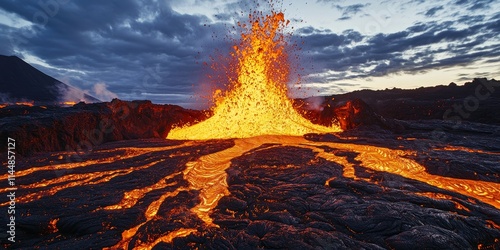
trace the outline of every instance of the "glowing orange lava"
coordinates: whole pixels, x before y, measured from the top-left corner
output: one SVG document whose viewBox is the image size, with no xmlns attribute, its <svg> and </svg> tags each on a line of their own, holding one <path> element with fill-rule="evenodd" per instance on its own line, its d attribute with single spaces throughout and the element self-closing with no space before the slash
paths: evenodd
<svg viewBox="0 0 500 250">
<path fill-rule="evenodd" d="M 271 144 L 275 147 L 297 147 L 311 150 L 316 154 L 316 158 L 343 165 L 343 177 L 374 183 L 370 178 L 362 178 L 356 175 L 354 163 L 348 161 L 346 157 L 337 155 L 331 149 L 355 153 L 358 166 L 371 170 L 387 172 L 426 183 L 439 188 L 472 197 L 468 202 L 477 203 L 475 199 L 500 209 L 500 183 L 446 177 L 427 173 L 425 167 L 407 157 L 416 153 L 406 150 L 397 150 L 376 146 L 357 144 L 349 141 L 341 142 L 314 142 L 298 136 L 268 135 L 248 138 L 235 139 L 233 147 L 203 155 L 186 163 L 184 171 L 167 174 L 152 184 L 123 192 L 123 199 L 115 204 L 98 208 L 92 212 L 135 209 L 136 204 L 147 195 L 167 187 L 178 187 L 161 195 L 148 203 L 144 210 L 142 219 L 129 228 L 121 228 L 121 241 L 107 249 L 128 249 L 141 228 L 157 218 L 161 206 L 170 199 L 176 197 L 182 192 L 199 190 L 200 202 L 189 210 L 195 214 L 208 226 L 218 226 L 212 221 L 211 214 L 221 198 L 229 194 L 226 171 L 231 165 L 232 160 L 249 152 L 257 152 L 265 144 Z M 165 152 L 162 159 L 118 169 L 106 169 L 106 165 L 118 160 L 112 157 L 75 163 L 64 163 L 47 166 L 39 166 L 17 172 L 21 177 L 40 171 L 60 170 L 60 176 L 31 183 L 26 183 L 18 187 L 27 193 L 16 199 L 16 203 L 23 204 L 42 199 L 77 186 L 91 186 L 102 185 L 116 178 L 120 178 L 149 168 L 181 154 L 176 149 L 206 144 L 206 141 L 187 141 L 175 146 L 116 148 L 109 152 L 120 152 L 119 159 L 124 162 L 133 157 L 144 156 L 152 152 Z M 200 228 L 191 228 L 183 227 L 143 241 L 135 239 L 134 246 L 141 249 L 151 249 L 161 242 L 171 242 L 174 238 L 199 233 Z M 413 194 L 431 198 L 451 201 L 457 209 L 468 212 L 470 209 L 459 199 L 443 193 L 425 192 L 417 192 Z M 72 173 L 71 170 L 93 168 L 97 163 L 103 167 L 100 171 L 82 171 L 85 173 Z M 57 232 L 57 217 L 49 222 L 49 229 L 53 232 Z M 176 185 L 180 176 L 189 183 L 188 187 Z M 9 175 L 1 175 L 0 180 L 6 180 Z M 333 176 L 326 183 L 337 178 L 339 176 Z M 0 192 L 6 192 L 8 188 L 2 188 Z M 3 202 L 0 206 L 6 206 L 9 202 Z M 294 167 L 311 167 L 306 165 Z M 498 227 L 495 223 L 491 227 Z M 462 150 L 469 151 L 468 147 Z M 103 150 L 99 153 L 108 152 Z"/>
<path fill-rule="evenodd" d="M 34 102 L 32 101 L 30 102 L 16 102 L 15 105 L 22 105 L 31 107 L 34 106 Z"/>
<path fill-rule="evenodd" d="M 67 102 L 63 102 L 62 105 L 68 106 L 72 106 L 76 104 L 76 102 L 70 101 L 65 101 Z"/>
<path fill-rule="evenodd" d="M 230 138 L 244 138 L 261 135 L 303 135 L 307 133 L 325 133 L 342 131 L 338 126 L 326 127 L 314 124 L 300 115 L 292 106 L 292 102 L 287 96 L 287 89 L 286 85 L 289 79 L 290 66 L 287 59 L 287 54 L 285 50 L 286 42 L 282 31 L 288 23 L 281 12 L 273 12 L 269 15 L 264 15 L 260 11 L 249 15 L 249 25 L 239 24 L 243 30 L 240 43 L 234 46 L 231 55 L 238 62 L 236 68 L 230 69 L 237 72 L 237 80 L 231 82 L 228 90 L 224 93 L 217 92 L 214 96 L 216 106 L 213 110 L 213 116 L 202 122 L 189 127 L 171 129 L 167 139 L 185 139 L 196 140 Z"/>
<path fill-rule="evenodd" d="M 427 172 L 425 167 L 408 156 L 418 154 L 409 150 L 398 150 L 376 146 L 355 143 L 356 137 L 341 138 L 343 142 L 317 142 L 308 140 L 302 136 L 307 133 L 328 133 L 342 131 L 338 126 L 326 127 L 314 124 L 300 115 L 292 106 L 292 102 L 287 96 L 286 84 L 289 79 L 289 67 L 285 48 L 286 42 L 282 31 L 288 23 L 282 13 L 274 12 L 265 16 L 260 12 L 254 12 L 250 17 L 249 25 L 241 24 L 243 31 L 240 42 L 231 54 L 237 61 L 236 67 L 237 77 L 226 92 L 214 94 L 215 104 L 212 117 L 195 125 L 171 130 L 167 138 L 187 140 L 178 145 L 153 147 L 130 147 L 96 150 L 100 154 L 120 152 L 108 157 L 93 158 L 80 162 L 71 162 L 29 167 L 16 172 L 16 177 L 25 177 L 37 172 L 56 171 L 56 175 L 34 182 L 24 182 L 18 188 L 26 193 L 16 199 L 16 203 L 25 204 L 51 196 L 78 186 L 92 187 L 105 184 L 116 178 L 122 178 L 153 167 L 159 164 L 170 165 L 169 158 L 182 156 L 181 164 L 173 161 L 171 165 L 186 166 L 161 177 L 156 182 L 125 191 L 120 202 L 96 208 L 91 212 L 136 211 L 143 204 L 140 217 L 132 224 L 120 225 L 121 240 L 107 249 L 151 249 L 163 242 L 170 242 L 177 237 L 185 237 L 191 234 L 201 234 L 207 227 L 217 227 L 210 215 L 221 198 L 229 194 L 226 171 L 235 158 L 258 151 L 265 144 L 281 147 L 290 146 L 313 151 L 315 160 L 343 165 L 342 177 L 381 185 L 370 178 L 357 176 L 356 168 L 364 168 L 373 172 L 386 172 L 424 183 L 441 189 L 471 197 L 469 202 L 481 201 L 500 210 L 500 184 L 487 181 L 463 179 L 436 175 Z M 185 226 L 148 237 L 139 237 L 142 230 L 161 216 L 161 206 L 184 192 L 189 192 L 197 189 L 199 196 L 198 204 L 184 208 L 201 219 L 205 224 L 191 228 Z M 207 145 L 206 139 L 219 139 L 234 138 L 234 146 L 210 153 L 205 153 L 193 158 L 193 146 Z M 433 199 L 450 200 L 460 211 L 471 212 L 461 199 L 439 192 L 412 192 L 417 195 Z M 470 153 L 491 154 L 495 153 L 467 148 L 448 146 L 434 150 L 459 151 Z M 48 230 L 53 233 L 58 233 L 59 217 L 49 221 Z M 145 160 L 122 167 L 116 167 L 118 160 L 122 164 L 135 158 Z M 333 150 L 355 154 L 353 161 Z M 152 152 L 162 152 L 160 158 L 149 160 Z M 306 168 L 310 165 L 294 166 L 290 164 L 282 167 Z M 326 181 L 327 186 L 339 176 L 335 175 Z M 71 153 L 55 153 L 63 159 Z M 8 180 L 9 174 L 2 174 L 0 181 Z M 499 228 L 494 222 L 488 222 L 490 227 Z M 7 192 L 11 187 L 3 187 L 0 192 Z M 5 201 L 0 206 L 7 206 L 10 201 Z M 169 191 L 158 192 L 168 187 Z M 410 141 L 416 138 L 405 138 Z"/>
<path fill-rule="evenodd" d="M 34 101 L 18 101 L 20 102 L 10 103 L 0 103 L 0 109 L 3 108 L 8 107 L 6 106 L 16 105 L 23 106 L 27 106 L 31 107 L 34 106 Z"/>
</svg>

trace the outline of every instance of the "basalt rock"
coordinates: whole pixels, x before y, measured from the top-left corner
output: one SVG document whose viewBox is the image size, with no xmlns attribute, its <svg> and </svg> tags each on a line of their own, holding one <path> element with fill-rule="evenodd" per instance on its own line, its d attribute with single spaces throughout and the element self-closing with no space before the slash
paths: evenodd
<svg viewBox="0 0 500 250">
<path fill-rule="evenodd" d="M 500 81 L 492 79 L 477 78 L 460 86 L 451 82 L 448 86 L 422 87 L 417 89 L 405 90 L 396 88 L 381 90 L 361 90 L 343 94 L 307 99 L 295 99 L 295 105 L 297 109 L 301 110 L 305 117 L 315 123 L 327 126 L 339 122 L 343 130 L 369 126 L 375 126 L 395 132 L 401 132 L 403 128 L 407 130 L 408 126 L 400 120 L 409 121 L 438 120 L 453 122 L 456 127 L 464 122 L 470 122 L 496 125 L 500 125 L 500 113 L 498 109 L 500 105 Z"/>
<path fill-rule="evenodd" d="M 110 247 L 114 249 L 147 248 L 144 243 L 155 249 L 498 249 L 500 245 L 500 210 L 475 198 L 393 173 L 367 168 L 370 162 L 357 158 L 358 154 L 350 150 L 324 146 L 317 147 L 346 160 L 333 162 L 318 156 L 317 152 L 298 145 L 264 144 L 256 150 L 243 152 L 230 160 L 224 181 L 227 191 L 208 215 L 214 223 L 210 227 L 193 212 L 196 205 L 203 201 L 202 190 L 191 188 L 185 173 L 204 175 L 208 173 L 188 170 L 190 163 L 202 157 L 235 147 L 232 139 L 188 142 L 159 139 L 143 139 L 111 142 L 98 146 L 73 164 L 67 164 L 67 152 L 41 153 L 31 157 L 19 157 L 16 171 L 23 178 L 16 178 L 17 185 L 23 186 L 16 191 L 16 243 L 7 242 L 5 234 L 0 244 L 4 247 L 26 249 L 36 246 L 43 249 L 89 249 Z M 456 179 L 458 188 L 466 179 L 499 183 L 499 138 L 488 134 L 499 127 L 476 124 L 469 134 L 447 132 L 450 139 L 446 142 L 433 139 L 429 131 L 405 131 L 403 135 L 396 136 L 390 131 L 351 130 L 352 137 L 336 137 L 332 135 L 310 135 L 305 138 L 320 145 L 332 142 L 354 146 L 368 145 L 401 150 L 412 150 L 406 157 L 423 165 L 427 173 Z M 345 162 L 353 164 L 356 179 L 345 176 Z M 138 199 L 127 207 L 107 208 L 134 197 Z M 170 240 L 166 236 L 184 229 L 192 230 Z M 6 195 L 0 197 L 1 208 L 7 210 L 9 199 Z M 5 225 L 10 222 L 6 216 L 0 217 L 0 223 Z M 7 181 L 1 181 L 0 188 L 7 188 Z M 489 192 L 480 188 L 470 187 L 477 192 Z M 127 246 L 118 244 L 124 239 L 128 241 Z M 437 150 L 446 146 L 456 150 Z M 437 124 L 419 124 L 423 128 Z"/>
<path fill-rule="evenodd" d="M 500 125 L 500 113 L 498 109 L 500 102 L 500 81 L 492 79 L 477 78 L 472 81 L 459 85 L 452 83 L 447 86 L 422 87 L 410 90 L 398 89 L 397 88 L 382 90 L 364 90 L 326 97 L 321 105 L 326 108 L 338 106 L 340 103 L 344 103 L 356 99 L 360 99 L 369 105 L 374 112 L 387 119 L 410 120 L 442 120 L 465 121 L 488 124 Z"/>
<path fill-rule="evenodd" d="M 379 115 L 366 103 L 360 99 L 354 99 L 343 102 L 336 103 L 335 105 L 329 105 L 320 110 L 306 110 L 303 112 L 304 116 L 313 122 L 321 125 L 330 126 L 333 124 L 339 124 L 343 130 L 348 130 L 370 126 L 377 126 L 381 128 L 393 131 L 400 131 L 404 129 L 404 127 L 394 119 L 387 119 Z"/>
<path fill-rule="evenodd" d="M 81 103 L 65 108 L 50 106 L 43 107 L 11 106 L 0 110 L 0 139 L 7 142 L 7 137 L 13 138 L 17 141 L 16 150 L 19 154 L 30 154 L 35 152 L 58 151 L 71 151 L 75 152 L 86 151 L 106 142 L 131 139 L 160 138 L 165 138 L 172 127 L 195 123 L 206 118 L 206 112 L 185 109 L 175 105 L 159 105 L 153 104 L 149 101 L 122 101 L 115 98 L 112 102 L 89 104 Z M 1 144 L 2 150 L 7 144 Z"/>
<path fill-rule="evenodd" d="M 377 125 L 384 128 L 391 129 L 402 129 L 402 126 L 398 127 L 397 123 L 391 120 L 388 120 L 377 114 L 372 110 L 370 106 L 360 99 L 356 99 L 346 102 L 344 105 L 338 106 L 333 109 L 333 113 L 335 118 L 339 123 L 342 129 L 345 130 L 353 129 L 365 125 Z"/>
</svg>

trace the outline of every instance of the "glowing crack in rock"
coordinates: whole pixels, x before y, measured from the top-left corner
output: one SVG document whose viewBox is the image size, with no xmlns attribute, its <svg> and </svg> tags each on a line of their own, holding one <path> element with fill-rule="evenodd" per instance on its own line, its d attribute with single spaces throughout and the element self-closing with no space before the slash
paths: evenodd
<svg viewBox="0 0 500 250">
<path fill-rule="evenodd" d="M 386 172 L 400 175 L 404 177 L 424 182 L 430 185 L 478 199 L 500 209 L 500 184 L 491 182 L 459 179 L 434 175 L 426 173 L 424 167 L 410 159 L 404 157 L 414 152 L 388 149 L 380 147 L 347 143 L 321 142 L 312 142 L 301 137 L 285 136 L 259 136 L 250 138 L 235 139 L 235 146 L 218 152 L 200 157 L 197 161 L 187 163 L 184 172 L 184 177 L 190 184 L 190 189 L 200 190 L 201 202 L 190 210 L 210 226 L 214 226 L 210 214 L 222 197 L 229 194 L 227 182 L 227 174 L 225 170 L 230 167 L 231 160 L 248 152 L 256 149 L 267 143 L 311 149 L 319 157 L 332 162 L 341 163 L 344 167 L 344 177 L 359 179 L 355 176 L 353 166 L 345 158 L 326 152 L 321 147 L 326 146 L 359 154 L 355 159 L 360 161 L 362 166 L 373 170 Z M 126 243 L 135 233 L 146 221 L 123 234 Z M 193 229 L 180 229 L 168 234 L 187 235 L 195 230 Z M 448 198 L 449 196 L 434 194 L 421 194 L 426 196 L 438 199 Z M 455 206 L 460 209 L 467 210 L 462 206 L 454 201 Z M 165 236 L 163 241 L 174 239 Z M 122 243 L 116 246 L 128 246 Z M 151 218 L 150 214 L 147 218 Z"/>
<path fill-rule="evenodd" d="M 323 159 L 329 162 L 341 164 L 344 168 L 343 176 L 356 180 L 362 179 L 355 175 L 354 166 L 343 156 L 338 156 L 324 148 L 328 148 L 356 154 L 355 160 L 359 162 L 359 166 L 369 169 L 395 174 L 440 188 L 474 198 L 480 201 L 500 209 L 500 184 L 486 181 L 461 179 L 429 174 L 422 165 L 407 157 L 416 153 L 406 150 L 395 150 L 382 147 L 345 142 L 316 142 L 308 140 L 303 137 L 279 135 L 281 136 L 260 136 L 248 138 L 234 139 L 234 146 L 211 153 L 203 154 L 195 159 L 187 162 L 181 172 L 170 173 L 160 178 L 153 184 L 123 192 L 122 200 L 115 204 L 100 208 L 95 211 L 105 211 L 133 209 L 139 200 L 156 190 L 162 190 L 168 187 L 174 187 L 171 191 L 162 193 L 159 197 L 149 202 L 143 212 L 143 220 L 128 229 L 124 229 L 121 234 L 121 240 L 109 249 L 127 249 L 139 230 L 157 217 L 160 207 L 169 199 L 177 197 L 180 193 L 195 190 L 199 191 L 199 203 L 192 207 L 191 211 L 204 222 L 206 226 L 217 226 L 210 217 L 220 198 L 229 194 L 226 171 L 231 165 L 231 161 L 250 152 L 256 153 L 265 144 L 275 144 L 271 147 L 282 147 L 289 146 L 308 149 L 316 154 L 316 159 Z M 164 160 L 155 160 L 141 166 L 129 167 L 112 170 L 105 170 L 106 162 L 101 162 L 104 170 L 75 174 L 70 172 L 62 174 L 62 176 L 22 185 L 21 189 L 27 194 L 19 197 L 18 203 L 23 204 L 42 199 L 49 195 L 56 195 L 63 190 L 67 190 L 79 186 L 91 186 L 102 185 L 118 177 L 124 177 L 138 171 L 144 171 L 157 164 L 166 164 Z M 176 146 L 152 148 L 129 148 L 125 150 L 139 157 L 149 155 L 148 151 L 155 151 L 162 154 L 165 159 L 175 156 L 180 157 L 191 157 L 181 152 L 189 150 L 198 145 L 206 145 L 208 141 L 189 141 Z M 150 249 L 161 242 L 170 242 L 177 237 L 184 237 L 190 234 L 199 232 L 200 228 L 189 228 L 183 227 L 144 241 L 135 241 L 135 246 L 144 249 Z M 428 192 L 414 194 L 437 199 L 451 200 L 459 210 L 468 210 L 449 195 Z M 95 159 L 78 163 L 78 169 L 84 170 L 95 165 Z M 70 171 L 75 166 L 68 164 L 53 165 L 54 169 L 63 170 L 66 166 Z M 177 183 L 176 178 L 182 178 L 188 182 L 188 186 L 175 187 Z M 57 220 L 50 220 L 50 231 L 57 232 Z M 5 180 L 8 176 L 4 175 L 0 179 Z M 371 179 L 363 178 L 363 182 Z M 118 148 L 116 152 L 124 150 Z M 39 192 L 42 187 L 47 188 Z"/>
</svg>

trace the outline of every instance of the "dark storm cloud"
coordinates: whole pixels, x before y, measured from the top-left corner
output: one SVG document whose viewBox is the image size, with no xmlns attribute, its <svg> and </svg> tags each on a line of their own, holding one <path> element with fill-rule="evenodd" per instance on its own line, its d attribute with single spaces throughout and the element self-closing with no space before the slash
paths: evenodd
<svg viewBox="0 0 500 250">
<path fill-rule="evenodd" d="M 351 83 L 336 83 L 336 85 L 343 86 L 351 87 L 355 86 L 359 86 L 359 84 Z"/>
<path fill-rule="evenodd" d="M 220 13 L 222 14 L 217 14 L 213 16 L 218 20 L 223 21 L 229 21 L 231 20 L 233 16 L 229 14 L 225 13 Z"/>
<path fill-rule="evenodd" d="M 436 6 L 438 7 L 434 7 L 426 11 L 424 15 L 428 17 L 432 17 L 436 15 L 437 12 L 444 9 L 444 7 L 442 6 Z"/>
<path fill-rule="evenodd" d="M 338 5 L 338 8 L 343 11 L 343 16 L 349 16 L 354 15 L 362 11 L 363 9 L 364 8 L 370 5 L 369 3 L 367 4 L 357 4 L 345 6 L 342 6 Z"/>
<path fill-rule="evenodd" d="M 5 44 L 0 51 L 3 54 L 13 54 L 14 48 L 22 53 L 37 56 L 56 69 L 37 66 L 45 72 L 62 80 L 66 80 L 85 89 L 98 82 L 106 82 L 110 90 L 121 96 L 128 96 L 134 99 L 145 99 L 151 96 L 143 97 L 143 92 L 170 94 L 174 93 L 187 95 L 193 92 L 192 85 L 199 84 L 204 74 L 199 63 L 208 60 L 207 55 L 211 54 L 215 48 L 224 48 L 229 47 L 223 39 L 213 39 L 213 35 L 226 33 L 223 25 L 211 22 L 207 16 L 178 14 L 164 1 L 136 1 L 132 0 L 118 1 L 106 1 L 94 0 L 80 1 L 54 0 L 38 1 L 42 3 L 56 3 L 47 7 L 48 11 L 36 1 L 22 4 L 12 0 L 0 2 L 0 8 L 36 24 L 30 28 L 26 27 L 17 29 L 0 24 L 0 41 Z M 172 95 L 152 96 L 159 102 L 179 101 Z M 72 69 L 70 71 L 60 69 Z"/>
<path fill-rule="evenodd" d="M 13 0 L 2 0 L 0 8 L 21 18 L 34 23 L 31 27 L 15 28 L 0 24 L 0 53 L 10 55 L 15 51 L 39 57 L 52 67 L 36 66 L 47 73 L 84 89 L 90 89 L 95 83 L 105 82 L 113 92 L 125 99 L 148 99 L 158 103 L 171 103 L 184 104 L 195 101 L 188 98 L 204 78 L 202 62 L 210 61 L 209 57 L 217 49 L 223 54 L 232 46 L 224 38 L 228 33 L 227 22 L 242 17 L 241 10 L 248 10 L 251 6 L 245 1 L 229 3 L 214 17 L 181 14 L 174 11 L 167 1 L 143 0 L 104 1 L 96 0 L 79 1 L 59 0 L 41 0 L 21 4 Z M 304 74 L 331 72 L 309 78 L 315 82 L 326 82 L 361 77 L 381 76 L 401 72 L 416 73 L 427 70 L 469 64 L 478 60 L 497 61 L 500 56 L 500 14 L 488 17 L 467 11 L 458 15 L 456 21 L 416 23 L 402 31 L 368 36 L 351 29 L 336 33 L 330 30 L 307 27 L 301 28 L 294 32 L 293 41 L 302 47 L 303 58 L 309 58 L 316 65 L 305 69 Z M 365 10 L 366 4 L 347 5 L 345 0 L 319 0 L 332 5 L 343 13 L 340 19 L 347 20 Z M 489 5 L 492 1 L 471 1 L 459 0 L 453 4 L 468 9 Z M 422 14 L 440 16 L 440 7 L 435 7 Z M 38 3 L 58 3 L 57 8 L 44 5 Z M 446 58 L 437 55 L 446 52 Z"/>
<path fill-rule="evenodd" d="M 480 60 L 494 60 L 500 58 L 500 45 L 498 36 L 500 27 L 500 19 L 490 19 L 483 23 L 484 16 L 464 16 L 457 21 L 417 23 L 403 31 L 386 34 L 381 33 L 373 36 L 364 36 L 352 30 L 337 34 L 330 32 L 319 32 L 311 28 L 305 28 L 298 31 L 307 31 L 301 33 L 305 48 L 304 49 L 317 66 L 306 73 L 317 73 L 324 72 L 328 69 L 336 72 L 320 78 L 331 80 L 338 80 L 363 77 L 382 76 L 398 72 L 417 73 L 429 70 L 450 67 L 460 65 L 469 65 Z M 463 19 L 468 20 L 470 25 L 466 28 L 453 28 L 455 24 L 463 24 Z M 318 77 L 311 80 L 320 82 Z"/>
<path fill-rule="evenodd" d="M 485 18 L 485 16 L 483 15 L 469 16 L 471 15 L 463 15 L 465 16 L 461 16 L 458 20 L 458 22 L 464 24 L 469 25 L 473 25 L 482 22 Z"/>
<path fill-rule="evenodd" d="M 342 16 L 337 20 L 346 20 L 350 19 L 357 14 L 361 12 L 367 7 L 371 5 L 370 3 L 362 4 L 356 4 L 348 5 L 342 4 L 346 1 L 342 0 L 317 0 L 318 3 L 325 3 L 329 4 L 334 8 L 342 12 Z"/>
<path fill-rule="evenodd" d="M 4 25 L 5 24 L 0 24 L 0 40 L 2 44 L 2 46 L 0 46 L 0 54 L 3 55 L 10 55 L 14 54 L 14 52 L 13 48 L 9 43 L 9 35 L 13 33 L 13 29 L 8 26 Z"/>
<path fill-rule="evenodd" d="M 370 3 L 366 3 L 368 4 L 360 4 L 346 5 L 348 6 L 337 4 L 333 4 L 333 8 L 334 7 L 337 9 L 342 12 L 342 16 L 337 20 L 348 20 L 355 16 L 357 14 L 363 11 L 364 8 L 370 6 Z"/>
<path fill-rule="evenodd" d="M 494 2 L 496 0 L 459 0 L 455 2 L 455 5 L 468 8 L 466 9 L 472 11 L 488 8 L 490 5 L 490 4 Z"/>
</svg>

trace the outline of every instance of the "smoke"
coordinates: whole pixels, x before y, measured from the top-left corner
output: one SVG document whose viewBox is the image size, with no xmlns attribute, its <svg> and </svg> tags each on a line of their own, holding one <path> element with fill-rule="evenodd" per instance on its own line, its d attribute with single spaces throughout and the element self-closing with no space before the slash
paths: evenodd
<svg viewBox="0 0 500 250">
<path fill-rule="evenodd" d="M 97 83 L 92 86 L 90 90 L 83 90 L 72 86 L 67 83 L 65 84 L 61 84 L 57 85 L 57 90 L 60 96 L 59 102 L 84 102 L 89 103 L 103 101 L 110 101 L 115 98 L 119 98 L 116 94 L 106 88 L 109 87 L 104 83 Z"/>
<path fill-rule="evenodd" d="M 3 104 L 7 104 L 24 103 L 34 103 L 32 102 L 34 101 L 23 98 L 12 98 L 9 93 L 4 93 L 0 92 L 0 105 Z"/>
<path fill-rule="evenodd" d="M 56 86 L 60 97 L 60 101 L 58 102 L 74 102 L 87 101 L 85 97 L 85 92 L 82 90 L 75 87 L 68 85 L 60 84 Z"/>
<path fill-rule="evenodd" d="M 194 87 L 193 102 L 190 106 L 190 108 L 202 110 L 203 109 L 209 109 L 209 108 L 214 106 L 215 104 L 213 98 L 213 96 L 217 88 L 216 86 L 207 82 L 201 82 L 201 83 L 197 85 Z"/>
<path fill-rule="evenodd" d="M 118 98 L 118 96 L 114 93 L 107 89 L 108 86 L 104 83 L 97 83 L 93 86 L 92 91 L 92 95 L 98 99 L 99 99 L 102 101 L 110 101 L 115 98 Z"/>
<path fill-rule="evenodd" d="M 10 103 L 10 99 L 9 94 L 5 93 L 1 93 L 0 91 L 0 104 L 3 103 Z"/>
<path fill-rule="evenodd" d="M 309 110 L 311 110 L 322 111 L 324 107 L 323 104 L 325 100 L 325 98 L 321 96 L 311 96 L 313 97 L 306 98 L 305 101 L 306 105 L 305 108 Z"/>
</svg>

